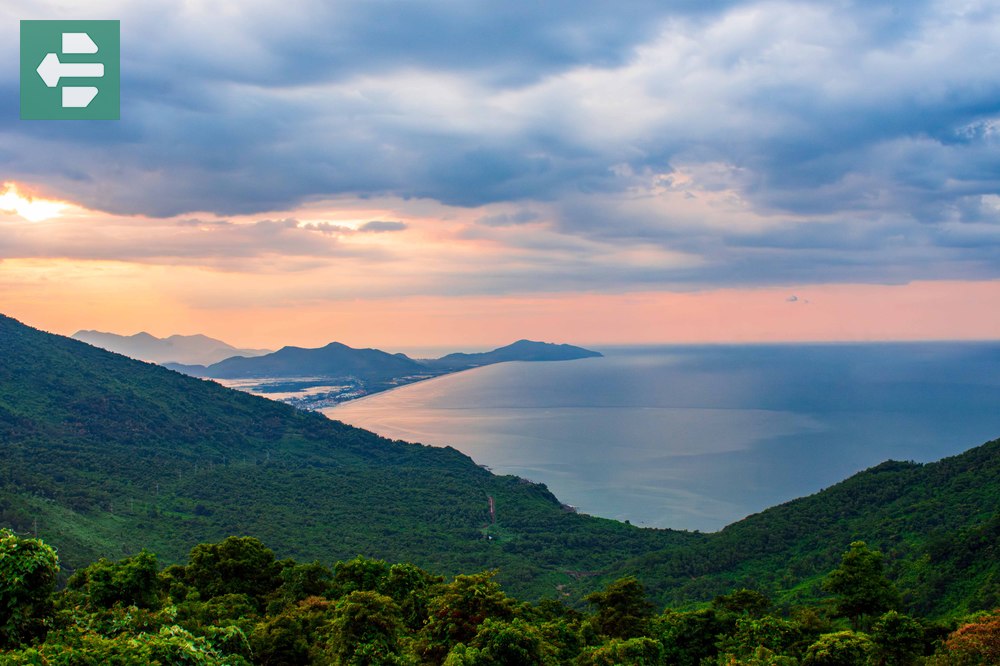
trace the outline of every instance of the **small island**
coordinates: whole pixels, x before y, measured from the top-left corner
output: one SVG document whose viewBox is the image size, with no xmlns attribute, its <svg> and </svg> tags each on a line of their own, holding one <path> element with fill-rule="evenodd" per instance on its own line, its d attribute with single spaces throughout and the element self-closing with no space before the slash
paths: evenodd
<svg viewBox="0 0 1000 666">
<path fill-rule="evenodd" d="M 286 402 L 302 409 L 319 410 L 350 400 L 434 377 L 493 364 L 514 361 L 530 362 L 561 361 L 602 357 L 601 353 L 572 345 L 520 340 L 512 344 L 483 353 L 454 353 L 435 359 L 414 359 L 400 353 L 393 354 L 377 349 L 359 349 L 335 342 L 320 348 L 304 348 L 288 346 L 271 353 L 253 357 L 235 356 L 207 366 L 166 363 L 166 367 L 188 375 L 214 380 L 226 386 Z"/>
</svg>

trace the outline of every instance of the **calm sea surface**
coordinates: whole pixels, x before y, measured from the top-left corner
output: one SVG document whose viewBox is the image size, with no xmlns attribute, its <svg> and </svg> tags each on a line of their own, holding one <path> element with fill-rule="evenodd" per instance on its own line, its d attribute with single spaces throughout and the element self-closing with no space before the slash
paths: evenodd
<svg viewBox="0 0 1000 666">
<path fill-rule="evenodd" d="M 328 416 L 394 438 L 440 446 L 451 445 L 498 473 L 509 473 L 547 484 L 559 499 L 583 512 L 644 525 L 711 531 L 774 504 L 810 494 L 886 459 L 928 461 L 957 453 L 1000 436 L 1000 343 L 918 343 L 904 344 L 601 348 L 606 358 L 544 363 L 505 363 L 433 379 L 324 410 Z"/>
</svg>

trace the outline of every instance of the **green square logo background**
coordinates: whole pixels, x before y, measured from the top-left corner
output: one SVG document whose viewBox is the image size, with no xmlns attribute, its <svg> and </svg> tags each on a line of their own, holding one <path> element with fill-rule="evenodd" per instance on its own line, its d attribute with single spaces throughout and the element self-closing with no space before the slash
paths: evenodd
<svg viewBox="0 0 1000 666">
<path fill-rule="evenodd" d="M 48 21 L 21 20 L 20 25 L 20 118 L 27 120 L 97 119 L 116 120 L 120 119 L 120 20 Z M 48 53 L 55 53 L 62 63 L 103 63 L 105 76 L 99 78 L 77 77 L 62 77 L 56 87 L 48 88 L 36 70 Z M 62 108 L 62 87 L 67 86 L 95 86 L 99 92 L 86 108 Z M 99 49 L 95 54 L 62 54 L 62 36 L 63 32 L 76 33 L 87 33 Z"/>
</svg>

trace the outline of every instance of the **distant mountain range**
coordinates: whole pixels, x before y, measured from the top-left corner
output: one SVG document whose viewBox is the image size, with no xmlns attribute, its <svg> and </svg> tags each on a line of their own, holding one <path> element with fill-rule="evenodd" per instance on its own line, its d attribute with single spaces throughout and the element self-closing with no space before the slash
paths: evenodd
<svg viewBox="0 0 1000 666">
<path fill-rule="evenodd" d="M 423 361 L 425 365 L 432 368 L 451 371 L 510 361 L 554 361 L 601 357 L 601 353 L 566 344 L 555 344 L 531 341 L 522 339 L 512 344 L 483 353 L 453 353 L 437 359 Z"/>
<path fill-rule="evenodd" d="M 83 342 L 136 359 L 161 364 L 173 363 L 201 365 L 208 365 L 235 356 L 252 357 L 268 354 L 271 350 L 257 349 L 239 349 L 219 340 L 202 335 L 175 335 L 165 338 L 159 338 L 145 332 L 127 336 L 93 330 L 80 330 L 71 337 Z"/>
<path fill-rule="evenodd" d="M 226 359 L 208 366 L 184 366 L 177 364 L 166 364 L 169 368 L 195 376 L 225 379 L 254 378 L 276 378 L 353 376 L 370 381 L 380 381 L 428 371 L 426 367 L 404 355 L 395 355 L 376 349 L 356 349 L 337 342 L 333 342 L 323 347 L 314 349 L 287 346 L 275 352 L 251 358 L 238 356 Z"/>
<path fill-rule="evenodd" d="M 275 352 L 250 358 L 239 357 L 229 358 L 207 366 L 168 363 L 166 367 L 195 376 L 224 379 L 259 378 L 334 377 L 352 377 L 368 382 L 378 382 L 418 375 L 423 377 L 508 361 L 559 361 L 601 357 L 601 353 L 570 345 L 521 340 L 512 344 L 482 353 L 453 353 L 438 359 L 414 360 L 403 354 L 392 354 L 376 349 L 358 349 L 336 342 L 317 348 L 285 347 Z"/>
<path fill-rule="evenodd" d="M 242 350 L 203 335 L 182 336 L 178 334 L 162 340 L 147 333 L 125 336 L 95 331 L 79 331 L 71 337 L 80 341 L 139 360 L 154 362 L 181 373 L 200 378 L 216 379 L 241 390 L 278 399 L 303 409 L 317 410 L 363 396 L 441 375 L 481 366 L 510 361 L 559 361 L 598 357 L 603 354 L 576 346 L 523 340 L 484 353 L 453 353 L 437 359 L 413 359 L 401 353 L 393 354 L 377 349 L 357 349 L 335 341 L 319 348 L 284 347 L 276 351 L 250 349 Z"/>
</svg>

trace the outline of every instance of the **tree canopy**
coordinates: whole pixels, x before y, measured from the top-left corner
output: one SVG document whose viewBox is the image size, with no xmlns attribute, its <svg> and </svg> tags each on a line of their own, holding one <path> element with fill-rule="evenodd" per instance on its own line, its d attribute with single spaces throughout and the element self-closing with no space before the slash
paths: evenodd
<svg viewBox="0 0 1000 666">
<path fill-rule="evenodd" d="M 64 590 L 54 589 L 59 564 L 54 550 L 41 541 L 0 530 L 0 608 L 5 609 L 0 664 L 135 666 L 140 664 L 265 665 L 304 664 L 370 666 L 883 666 L 995 664 L 1000 656 L 1000 610 L 940 623 L 890 610 L 873 617 L 868 633 L 850 627 L 841 607 L 844 595 L 872 589 L 885 591 L 877 553 L 854 542 L 829 580 L 851 581 L 833 602 L 774 610 L 762 594 L 741 587 L 698 609 L 656 609 L 635 577 L 619 578 L 590 596 L 591 614 L 554 600 L 525 604 L 505 594 L 493 570 L 441 579 L 409 563 L 394 564 L 358 557 L 332 566 L 275 559 L 271 550 L 256 538 L 236 537 L 194 547 L 186 563 L 159 570 L 156 556 L 147 550 L 117 561 L 100 560 L 74 573 Z M 873 615 L 878 604 L 868 603 L 862 612 Z"/>
</svg>

